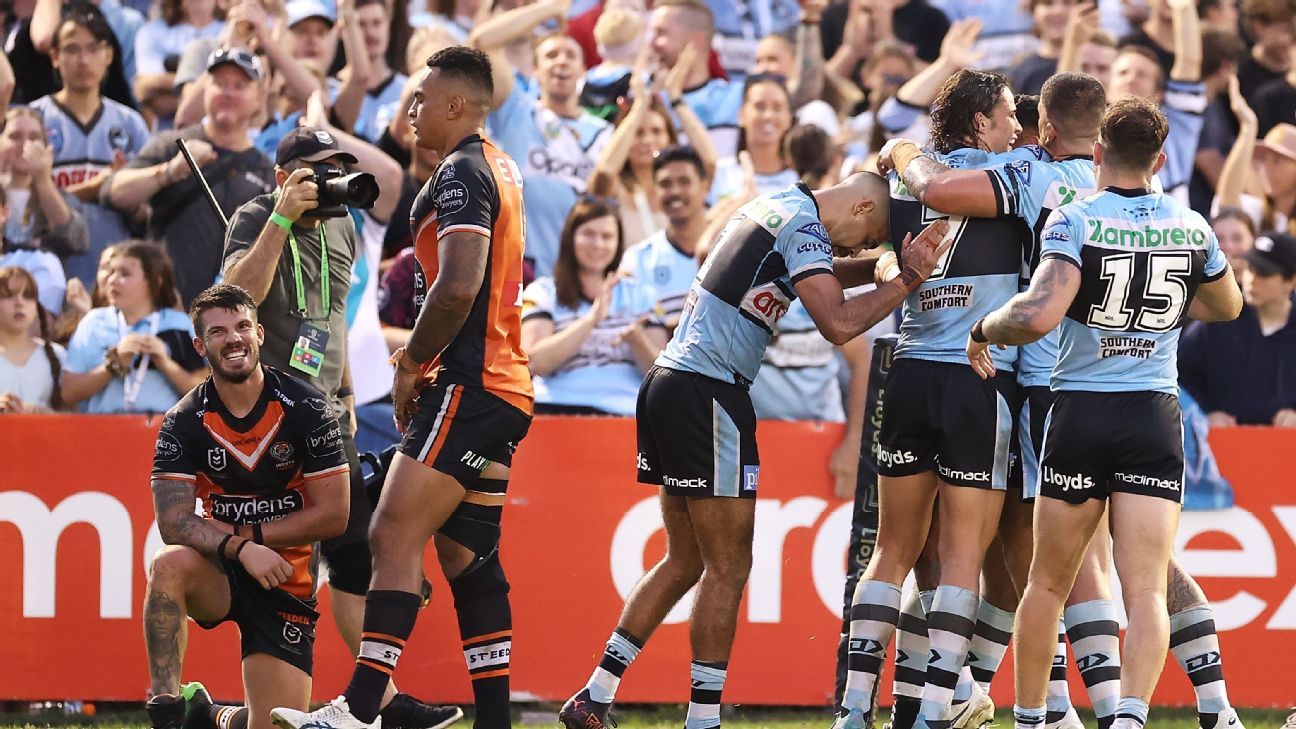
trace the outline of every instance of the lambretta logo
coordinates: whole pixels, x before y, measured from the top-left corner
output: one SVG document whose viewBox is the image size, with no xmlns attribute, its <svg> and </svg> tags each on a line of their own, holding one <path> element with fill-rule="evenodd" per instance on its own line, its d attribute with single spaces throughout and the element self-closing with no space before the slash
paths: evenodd
<svg viewBox="0 0 1296 729">
<path fill-rule="evenodd" d="M 878 462 L 880 466 L 893 466 L 916 463 L 917 459 L 911 451 L 889 450 L 879 446 L 877 451 L 878 453 Z"/>
<path fill-rule="evenodd" d="M 703 489 L 708 488 L 708 481 L 704 478 L 691 478 L 683 479 L 674 477 L 667 475 L 663 475 L 663 484 L 668 487 L 683 488 L 699 488 Z"/>
<path fill-rule="evenodd" d="M 1118 473 L 1113 474 L 1115 478 L 1126 483 L 1142 486 L 1149 486 L 1161 489 L 1176 491 L 1180 491 L 1180 482 L 1177 480 L 1169 480 L 1140 474 Z"/>
<path fill-rule="evenodd" d="M 304 508 L 304 500 L 298 491 L 288 491 L 272 496 L 240 496 L 225 494 L 212 494 L 211 499 L 211 516 L 224 523 L 241 524 L 263 523 L 281 518 Z"/>
<path fill-rule="evenodd" d="M 1204 247 L 1208 237 L 1203 229 L 1174 226 L 1153 227 L 1149 224 L 1140 229 L 1133 229 L 1120 224 L 1120 222 L 1100 219 L 1088 219 L 1087 223 L 1091 229 L 1087 242 L 1103 244 L 1107 246 L 1131 248 L 1186 247 Z"/>
<path fill-rule="evenodd" d="M 1042 470 L 1042 480 L 1046 483 L 1061 487 L 1064 492 L 1091 489 L 1096 485 L 1091 477 L 1078 474 L 1063 474 L 1048 466 L 1044 466 Z"/>
<path fill-rule="evenodd" d="M 948 481 L 965 481 L 990 483 L 992 475 L 988 472 L 972 472 L 952 469 L 948 468 L 943 465 L 939 465 L 938 470 L 941 477 Z"/>
</svg>

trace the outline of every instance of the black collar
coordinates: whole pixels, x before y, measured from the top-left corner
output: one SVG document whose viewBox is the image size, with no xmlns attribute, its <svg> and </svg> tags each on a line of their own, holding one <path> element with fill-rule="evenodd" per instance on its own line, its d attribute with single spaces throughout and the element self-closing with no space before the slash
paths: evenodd
<svg viewBox="0 0 1296 729">
<path fill-rule="evenodd" d="M 1154 194 L 1150 188 L 1143 187 L 1137 188 L 1125 188 L 1113 186 L 1105 186 L 1102 190 L 1130 198 L 1139 197 Z"/>
<path fill-rule="evenodd" d="M 798 181 L 796 184 L 796 188 L 802 192 L 811 200 L 815 207 L 815 211 L 816 217 L 821 219 L 820 215 L 820 211 L 817 200 L 814 195 L 812 190 L 802 181 Z"/>
</svg>

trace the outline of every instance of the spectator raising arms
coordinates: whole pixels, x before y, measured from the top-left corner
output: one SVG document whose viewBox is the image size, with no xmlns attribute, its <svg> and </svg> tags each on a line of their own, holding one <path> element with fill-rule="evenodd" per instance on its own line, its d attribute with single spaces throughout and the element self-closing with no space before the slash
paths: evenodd
<svg viewBox="0 0 1296 729">
<path fill-rule="evenodd" d="M 535 379 L 537 412 L 583 414 L 634 415 L 641 379 L 667 342 L 666 329 L 656 305 L 656 292 L 642 282 L 616 273 L 624 248 L 621 226 L 613 207 L 602 201 L 582 200 L 573 208 L 564 225 L 553 275 L 539 278 L 524 290 L 522 341 Z"/>
<path fill-rule="evenodd" d="M 51 342 L 47 330 L 47 318 L 38 301 L 37 282 L 31 274 L 19 267 L 3 266 L 0 270 L 0 414 L 39 412 L 62 408 L 62 397 L 59 386 L 59 377 L 66 353 L 62 347 Z M 31 335 L 34 322 L 39 322 L 40 338 Z"/>
<path fill-rule="evenodd" d="M 617 126 L 603 152 L 589 182 L 589 194 L 616 198 L 619 203 L 619 215 L 626 240 L 633 244 L 644 240 L 665 227 L 665 216 L 654 188 L 653 175 L 654 160 L 661 150 L 677 143 L 678 135 L 669 113 L 656 94 L 646 88 L 641 77 L 631 76 L 632 105 Z M 687 105 L 680 103 L 686 68 L 693 62 L 691 45 L 681 56 L 681 61 L 664 79 L 665 92 L 677 114 L 688 138 L 699 142 L 694 148 L 703 162 L 705 178 L 709 178 L 715 166 L 715 150 L 700 120 Z"/>
<path fill-rule="evenodd" d="M 217 9 L 215 0 L 162 0 L 160 4 L 160 16 L 144 24 L 135 36 L 135 50 L 137 74 L 132 80 L 134 92 L 142 110 L 151 115 L 160 128 L 168 126 L 176 111 L 179 99 L 176 82 L 176 72 L 181 54 L 188 43 L 196 38 L 220 36 L 224 29 L 224 24 L 216 15 Z"/>
<path fill-rule="evenodd" d="M 552 33 L 535 44 L 535 78 L 539 87 L 538 99 L 517 82 L 514 70 L 500 47 L 491 43 L 506 39 L 487 27 L 503 19 L 514 18 L 519 25 L 533 28 L 551 17 L 558 17 L 567 7 L 562 0 L 545 0 L 498 16 L 476 30 L 472 39 L 491 56 L 494 85 L 494 101 L 487 123 L 500 148 L 516 161 L 525 180 L 524 195 L 527 219 L 526 259 L 532 262 L 536 275 L 551 275 L 556 260 L 559 237 L 567 215 L 581 193 L 610 134 L 609 124 L 583 110 L 579 103 L 579 84 L 586 71 L 580 46 L 569 36 Z"/>
<path fill-rule="evenodd" d="M 194 331 L 188 317 L 179 310 L 171 259 L 160 245 L 136 240 L 124 246 L 112 260 L 112 268 L 108 278 L 108 307 L 92 309 L 80 322 L 68 346 L 68 362 L 61 381 L 65 401 L 88 413 L 165 412 L 207 376 L 207 367 L 192 345 Z"/>
</svg>

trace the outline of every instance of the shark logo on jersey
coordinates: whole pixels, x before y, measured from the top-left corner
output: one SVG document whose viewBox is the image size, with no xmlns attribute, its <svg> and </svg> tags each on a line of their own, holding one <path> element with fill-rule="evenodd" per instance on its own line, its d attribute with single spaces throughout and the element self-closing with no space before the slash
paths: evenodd
<svg viewBox="0 0 1296 729">
<path fill-rule="evenodd" d="M 62 151 L 64 144 L 64 136 L 61 127 L 57 124 L 51 124 L 47 131 L 47 136 L 49 144 L 56 156 Z"/>
<path fill-rule="evenodd" d="M 1027 185 L 1030 183 L 1032 167 L 1029 161 L 1023 160 L 1022 161 L 1010 162 L 1005 165 L 1005 169 L 1019 178 L 1022 183 Z"/>
<path fill-rule="evenodd" d="M 822 223 L 816 222 L 801 226 L 796 232 L 808 235 L 820 241 L 827 246 L 831 246 L 831 240 L 825 227 Z"/>
<path fill-rule="evenodd" d="M 129 148 L 130 144 L 130 139 L 127 130 L 119 126 L 113 126 L 108 132 L 107 138 L 111 147 L 115 150 L 126 152 Z"/>
</svg>

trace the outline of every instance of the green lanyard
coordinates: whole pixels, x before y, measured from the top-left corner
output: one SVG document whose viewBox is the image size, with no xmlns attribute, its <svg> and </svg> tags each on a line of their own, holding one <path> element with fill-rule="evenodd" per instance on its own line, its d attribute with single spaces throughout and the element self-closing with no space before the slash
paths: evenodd
<svg viewBox="0 0 1296 729">
<path fill-rule="evenodd" d="M 323 318 L 328 319 L 331 311 L 330 307 L 331 295 L 328 245 L 324 226 L 317 222 L 316 227 L 320 240 L 321 252 L 320 274 L 321 280 L 321 296 L 323 308 Z M 297 307 L 300 314 L 303 318 L 309 318 L 301 265 L 298 247 L 294 233 L 290 230 L 288 234 L 288 241 L 292 257 Z"/>
</svg>

